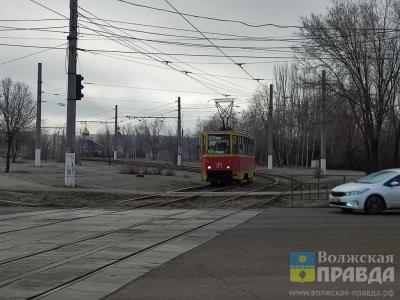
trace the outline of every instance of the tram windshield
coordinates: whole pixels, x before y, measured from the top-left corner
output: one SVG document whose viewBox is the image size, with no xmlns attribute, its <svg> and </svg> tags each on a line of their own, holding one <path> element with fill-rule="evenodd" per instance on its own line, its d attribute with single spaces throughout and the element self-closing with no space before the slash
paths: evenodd
<svg viewBox="0 0 400 300">
<path fill-rule="evenodd" d="M 230 135 L 214 134 L 212 135 L 208 135 L 208 154 L 230 154 Z"/>
</svg>

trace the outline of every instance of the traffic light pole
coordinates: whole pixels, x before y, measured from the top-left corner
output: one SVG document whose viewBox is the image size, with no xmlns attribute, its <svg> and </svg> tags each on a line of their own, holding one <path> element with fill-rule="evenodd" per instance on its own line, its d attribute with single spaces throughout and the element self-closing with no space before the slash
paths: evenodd
<svg viewBox="0 0 400 300">
<path fill-rule="evenodd" d="M 66 149 L 65 166 L 65 187 L 75 187 L 75 141 L 76 119 L 76 73 L 77 51 L 77 40 L 78 0 L 70 0 L 69 36 L 68 37 L 69 45 L 68 54 L 68 70 L 67 115 Z"/>
<path fill-rule="evenodd" d="M 42 86 L 42 64 L 38 62 L 38 74 L 37 91 L 37 95 L 36 116 L 36 126 L 35 145 L 35 167 L 40 167 L 41 161 L 41 108 Z"/>
</svg>

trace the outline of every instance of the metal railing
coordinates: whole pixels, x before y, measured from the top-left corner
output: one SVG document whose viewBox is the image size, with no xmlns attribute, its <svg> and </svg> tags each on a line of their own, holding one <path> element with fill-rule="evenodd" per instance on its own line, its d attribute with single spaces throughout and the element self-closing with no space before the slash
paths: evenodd
<svg viewBox="0 0 400 300">
<path fill-rule="evenodd" d="M 318 206 L 328 206 L 329 195 L 332 189 L 340 184 L 344 184 L 362 177 L 360 174 L 339 174 L 337 175 L 327 175 L 323 177 L 316 177 L 313 175 L 291 175 L 292 180 L 291 181 L 290 195 L 286 194 L 284 197 L 286 206 L 297 207 L 308 207 L 313 205 Z"/>
</svg>

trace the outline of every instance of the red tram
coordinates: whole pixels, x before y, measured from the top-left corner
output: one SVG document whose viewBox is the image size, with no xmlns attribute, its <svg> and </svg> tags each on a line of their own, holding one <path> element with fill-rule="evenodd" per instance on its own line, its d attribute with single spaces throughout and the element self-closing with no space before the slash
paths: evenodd
<svg viewBox="0 0 400 300">
<path fill-rule="evenodd" d="M 255 140 L 249 135 L 241 132 L 230 130 L 222 131 L 205 131 L 202 135 L 202 145 L 201 172 L 202 180 L 214 184 L 221 182 L 241 181 L 245 180 L 251 182 L 255 174 Z"/>
</svg>

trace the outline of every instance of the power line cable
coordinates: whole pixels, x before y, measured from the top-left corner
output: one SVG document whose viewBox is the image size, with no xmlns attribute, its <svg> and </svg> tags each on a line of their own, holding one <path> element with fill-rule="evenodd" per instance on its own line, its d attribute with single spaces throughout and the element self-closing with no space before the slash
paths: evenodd
<svg viewBox="0 0 400 300">
<path fill-rule="evenodd" d="M 232 19 L 226 19 L 199 15 L 186 13 L 180 13 L 175 10 L 171 10 L 135 3 L 124 0 L 116 0 L 116 1 L 131 5 L 133 6 L 145 8 L 153 10 L 165 12 L 174 14 L 178 14 L 189 17 L 198 18 L 215 21 L 222 22 L 237 23 L 249 27 L 257 28 L 264 27 L 274 27 L 280 29 L 306 29 L 306 27 L 298 25 L 284 25 L 272 23 L 258 24 L 252 24 L 245 21 Z M 364 28 L 356 28 L 356 30 L 361 31 L 376 31 L 376 28 L 370 28 L 366 27 Z M 334 27 L 326 27 L 323 26 L 315 28 L 319 29 L 337 29 Z M 398 29 L 386 28 L 382 30 L 390 30 L 388 31 L 397 30 L 398 32 Z"/>
<path fill-rule="evenodd" d="M 106 86 L 111 87 L 116 87 L 127 88 L 138 89 L 156 91 L 168 92 L 181 93 L 201 94 L 211 95 L 215 95 L 217 93 L 203 92 L 198 91 L 178 90 L 164 89 L 152 88 L 135 86 L 117 85 L 100 83 L 90 82 L 85 82 L 85 84 L 90 85 Z"/>
<path fill-rule="evenodd" d="M 67 17 L 60 13 L 38 2 L 34 0 L 29 0 L 32 2 L 62 17 L 66 19 L 68 19 Z M 219 94 L 225 95 L 224 94 L 219 92 L 213 88 L 201 81 L 189 75 L 188 72 L 185 72 L 184 74 L 189 77 L 195 80 L 207 88 Z M 169 67 L 178 71 L 179 72 L 183 72 L 180 70 L 175 68 L 170 65 L 168 65 Z M 148 55 L 150 58 L 154 58 L 152 56 L 142 52 L 142 54 Z M 84 27 L 90 30 L 94 30 L 93 29 L 86 27 Z M 124 45 L 128 47 L 130 46 Z M 162 64 L 162 61 L 161 62 Z"/>
<path fill-rule="evenodd" d="M 185 75 L 187 75 L 193 79 L 197 80 L 198 82 L 208 88 L 210 88 L 210 86 L 217 88 L 219 88 L 218 86 L 208 83 L 206 84 L 202 81 L 198 79 L 193 78 L 193 77 L 188 75 L 189 72 L 185 71 L 180 70 L 180 71 L 185 73 Z M 158 58 L 156 59 L 159 63 L 162 58 L 158 57 Z M 162 52 L 162 54 L 167 54 L 164 52 Z M 176 68 L 172 68 L 175 70 L 176 70 Z M 191 72 L 189 73 L 193 74 L 193 72 Z M 209 81 L 212 81 L 208 79 L 206 79 Z M 154 47 L 150 46 L 151 47 L 155 49 Z M 170 65 L 169 63 L 169 67 L 171 67 Z M 231 87 L 228 88 L 232 89 Z M 164 62 L 163 60 L 162 62 Z M 212 82 L 214 82 L 213 80 Z"/>
<path fill-rule="evenodd" d="M 218 87 L 212 84 L 209 83 L 208 82 L 206 86 L 205 83 L 201 80 L 199 80 L 197 79 L 198 82 L 207 87 L 212 86 L 218 88 Z M 89 12 L 81 7 L 80 8 L 80 9 L 88 13 L 94 17 L 101 20 L 101 18 L 99 18 L 93 14 Z M 221 84 L 206 78 L 205 78 L 197 74 L 199 76 L 203 79 L 209 81 L 214 82 L 212 83 Z M 149 45 L 143 41 L 140 41 L 143 43 L 148 46 L 157 51 L 159 51 L 159 50 Z M 225 80 L 220 79 L 223 81 L 235 86 L 241 86 L 237 84 L 233 84 Z M 191 76 L 189 76 L 188 72 L 183 70 L 183 71 L 185 74 L 186 75 L 196 80 L 196 79 Z M 94 23 L 91 18 L 89 18 L 80 14 L 81 15 L 89 20 L 89 21 Z M 158 57 L 157 60 L 158 61 L 163 58 Z M 167 53 L 163 52 L 161 53 L 167 55 L 169 55 Z M 126 34 L 122 29 L 119 29 L 121 31 Z M 116 29 L 118 29 L 117 27 L 113 26 Z M 169 64 L 167 63 L 169 66 L 170 67 L 171 67 L 169 62 Z M 98 27 L 100 25 L 96 23 Z M 230 87 L 228 88 L 232 89 L 234 88 Z M 239 89 L 235 88 L 233 89 L 237 90 Z M 193 74 L 193 72 L 189 72 L 192 74 Z M 195 67 L 189 66 L 193 68 Z"/>
<path fill-rule="evenodd" d="M 68 44 L 66 43 L 62 43 L 64 44 L 57 45 L 53 47 L 47 47 L 43 50 L 36 52 L 32 53 L 16 58 L 6 61 L 0 63 L 0 65 L 4 65 L 9 63 L 21 60 L 26 58 L 29 57 L 43 53 L 53 49 L 58 49 L 58 47 Z"/>
<path fill-rule="evenodd" d="M 233 59 L 229 56 L 219 47 L 212 41 L 203 33 L 192 23 L 179 11 L 167 0 L 164 0 L 167 4 L 171 6 L 184 20 L 189 24 L 200 34 L 205 38 L 206 38 L 208 42 L 212 45 L 227 58 L 234 64 L 240 68 L 242 70 L 252 79 L 258 82 L 260 82 L 261 79 L 257 79 L 246 70 L 244 68 L 241 64 L 238 63 Z"/>
<path fill-rule="evenodd" d="M 202 85 L 215 92 L 219 94 L 224 94 L 214 89 L 219 87 L 217 87 L 209 83 L 206 84 L 201 80 L 190 75 L 189 74 L 190 72 L 184 70 L 178 69 L 174 67 L 170 65 L 172 64 L 166 63 L 167 66 L 173 69 L 182 73 L 182 72 L 187 76 L 195 80 Z M 158 57 L 154 57 L 150 55 L 148 51 L 138 46 L 140 50 L 139 53 L 141 53 L 151 58 L 152 58 L 160 63 L 165 64 L 165 62 L 162 58 Z M 85 16 L 83 16 L 96 25 L 100 27 L 103 25 L 94 22 L 89 18 Z M 99 19 L 98 17 L 84 9 L 80 7 L 82 10 Z M 128 48 L 132 48 L 131 47 L 126 45 L 127 44 L 122 44 Z M 166 53 L 162 52 L 159 54 L 166 55 L 164 54 Z M 132 43 L 129 40 L 128 43 Z M 153 48 L 155 47 L 149 46 Z"/>
</svg>

